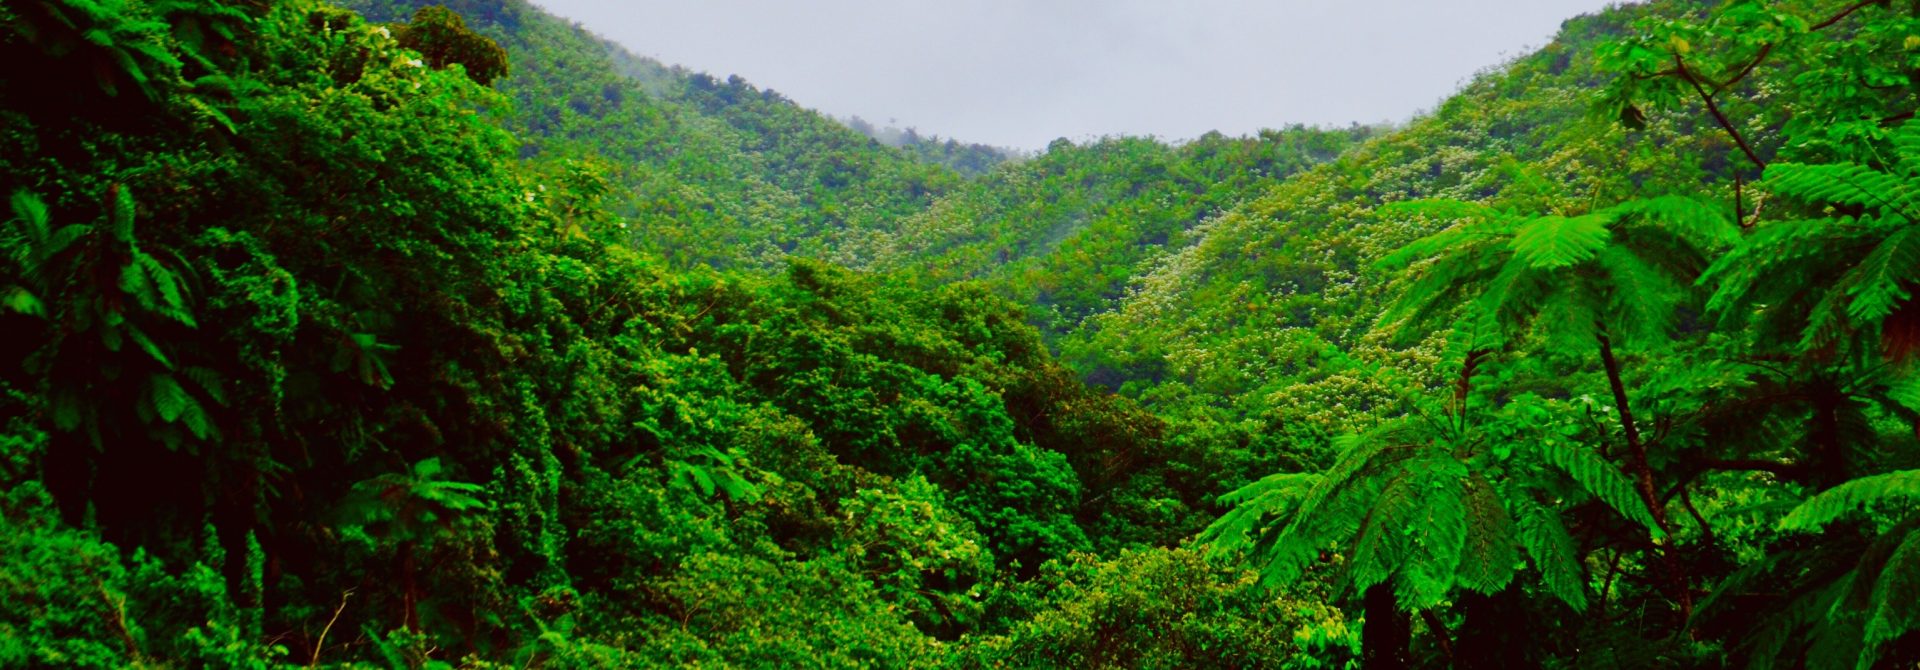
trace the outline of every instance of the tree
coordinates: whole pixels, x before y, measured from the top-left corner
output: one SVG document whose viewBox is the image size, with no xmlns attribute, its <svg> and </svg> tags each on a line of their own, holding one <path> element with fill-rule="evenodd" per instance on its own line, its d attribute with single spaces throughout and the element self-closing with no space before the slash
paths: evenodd
<svg viewBox="0 0 1920 670">
<path fill-rule="evenodd" d="M 469 78 L 483 86 L 489 86 L 498 78 L 508 73 L 509 63 L 506 51 L 492 40 L 469 29 L 460 15 L 441 5 L 420 7 L 407 25 L 401 27 L 395 36 L 401 46 L 419 52 L 428 66 L 438 70 L 454 64 L 460 64 Z"/>
<path fill-rule="evenodd" d="M 442 479 L 443 468 L 438 458 L 428 458 L 417 462 L 408 471 L 384 474 L 355 483 L 339 509 L 340 525 L 351 532 L 363 533 L 380 544 L 393 546 L 403 592 L 403 622 L 409 631 L 418 632 L 420 628 L 417 606 L 424 594 L 417 581 L 419 550 L 431 550 L 450 536 L 450 531 L 464 518 L 488 507 L 480 495 L 485 489 L 479 485 Z"/>
<path fill-rule="evenodd" d="M 1448 656 L 1455 648 L 1433 610 L 1463 591 L 1491 596 L 1510 588 L 1522 551 L 1530 559 L 1547 591 L 1578 611 L 1588 606 L 1584 571 L 1574 542 L 1551 501 L 1593 497 L 1660 537 L 1665 534 L 1626 476 L 1591 450 L 1567 437 L 1579 428 L 1536 396 L 1521 396 L 1497 408 L 1474 392 L 1472 381 L 1488 353 L 1477 350 L 1465 354 L 1453 392 L 1446 404 L 1415 397 L 1409 414 L 1342 442 L 1340 459 L 1324 473 L 1274 474 L 1220 498 L 1234 508 L 1202 533 L 1201 539 L 1223 549 L 1248 549 L 1268 585 L 1298 581 L 1330 546 L 1347 556 L 1341 579 L 1364 597 L 1363 655 L 1368 668 L 1407 668 L 1410 625 L 1404 612 L 1420 612 Z M 1469 626 L 1496 625 L 1489 621 L 1468 621 Z M 1515 660 L 1481 660 L 1498 666 Z"/>
<path fill-rule="evenodd" d="M 1627 389 L 1617 346 L 1654 348 L 1667 347 L 1677 308 L 1690 300 L 1691 283 L 1707 265 L 1712 252 L 1737 240 L 1737 228 L 1712 210 L 1686 197 L 1666 197 L 1634 201 L 1580 215 L 1521 216 L 1476 204 L 1434 201 L 1399 206 L 1400 211 L 1459 219 L 1460 223 L 1414 242 L 1381 260 L 1379 268 L 1402 268 L 1419 259 L 1435 259 L 1408 287 L 1397 306 L 1382 316 L 1383 323 L 1406 319 L 1401 328 L 1412 329 L 1460 309 L 1470 315 L 1473 332 L 1486 334 L 1476 346 L 1509 347 L 1536 334 L 1550 354 L 1579 356 L 1597 353 L 1612 394 L 1625 447 L 1625 465 L 1658 530 L 1669 535 L 1672 531 Z M 1663 552 L 1670 575 L 1670 588 L 1684 615 L 1691 610 L 1690 586 L 1671 552 Z"/>
</svg>

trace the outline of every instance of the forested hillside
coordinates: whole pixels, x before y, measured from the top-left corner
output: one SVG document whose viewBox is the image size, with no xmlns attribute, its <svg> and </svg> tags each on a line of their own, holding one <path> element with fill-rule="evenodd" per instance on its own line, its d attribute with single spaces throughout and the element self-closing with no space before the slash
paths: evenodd
<svg viewBox="0 0 1920 670">
<path fill-rule="evenodd" d="M 765 89 L 649 61 L 520 1 L 0 0 L 0 444 L 0 667 L 1913 668 L 1920 660 L 1920 149 L 1920 9 L 1901 3 L 1798 0 L 1660 1 L 1569 20 L 1551 45 L 1487 70 L 1432 112 L 1399 127 L 1283 128 L 1241 138 L 1063 140 L 1030 157 L 957 142 L 884 142 Z"/>
</svg>

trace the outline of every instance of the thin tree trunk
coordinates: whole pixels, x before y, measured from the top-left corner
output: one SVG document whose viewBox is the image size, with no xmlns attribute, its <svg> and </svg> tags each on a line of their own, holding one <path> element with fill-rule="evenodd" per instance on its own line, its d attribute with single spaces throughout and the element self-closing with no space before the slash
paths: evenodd
<svg viewBox="0 0 1920 670">
<path fill-rule="evenodd" d="M 1389 583 L 1373 585 L 1363 595 L 1364 622 L 1362 632 L 1363 670 L 1403 670 L 1411 666 L 1411 622 L 1409 614 L 1399 611 L 1397 599 Z"/>
<path fill-rule="evenodd" d="M 1840 389 L 1831 379 L 1821 378 L 1814 382 L 1809 393 L 1812 406 L 1811 447 L 1811 458 L 1806 460 L 1811 466 L 1811 480 L 1820 488 L 1833 487 L 1845 481 L 1847 469 L 1847 455 L 1841 433 L 1839 413 L 1846 398 Z"/>
<path fill-rule="evenodd" d="M 1671 539 L 1673 535 L 1672 526 L 1657 493 L 1646 449 L 1634 420 L 1622 377 L 1620 364 L 1612 349 L 1610 338 L 1602 324 L 1597 337 L 1603 364 L 1621 421 L 1624 437 L 1628 447 L 1628 468 L 1636 486 L 1658 527 Z M 1659 547 L 1659 552 L 1669 575 L 1671 594 L 1679 604 L 1683 620 L 1691 618 L 1693 607 L 1689 584 L 1684 571 L 1669 545 Z"/>
<path fill-rule="evenodd" d="M 399 549 L 403 586 L 403 622 L 408 631 L 416 633 L 420 632 L 417 610 L 417 602 L 419 598 L 419 591 L 415 576 L 415 561 L 412 541 L 401 543 Z"/>
</svg>

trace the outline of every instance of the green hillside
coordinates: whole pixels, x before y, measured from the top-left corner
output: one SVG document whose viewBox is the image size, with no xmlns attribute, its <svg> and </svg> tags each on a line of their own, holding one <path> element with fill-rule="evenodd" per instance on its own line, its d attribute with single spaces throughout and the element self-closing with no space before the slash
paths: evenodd
<svg viewBox="0 0 1920 670">
<path fill-rule="evenodd" d="M 516 65 L 498 88 L 514 102 L 510 127 L 522 141 L 520 155 L 565 166 L 578 161 L 607 181 L 618 213 L 634 224 L 633 244 L 679 265 L 702 264 L 716 267 L 779 268 L 790 254 L 859 266 L 870 260 L 872 240 L 961 181 L 957 173 L 881 144 L 829 118 L 803 108 L 774 91 L 759 89 L 737 77 L 724 78 L 673 69 L 634 55 L 520 1 L 474 0 L 447 5 L 472 21 L 473 29 L 500 42 Z M 356 0 L 343 4 L 377 21 L 407 21 L 424 2 Z"/>
<path fill-rule="evenodd" d="M 1487 69 L 1435 109 L 1398 127 L 1282 128 L 1240 138 L 1063 140 L 1032 156 L 828 119 L 770 90 L 650 61 L 518 0 L 366 1 L 0 0 L 0 392 L 0 667 L 785 668 L 1908 668 L 1920 663 L 1920 204 L 1920 11 L 1895 2 L 1661 1 L 1570 19 L 1547 47 Z"/>
</svg>

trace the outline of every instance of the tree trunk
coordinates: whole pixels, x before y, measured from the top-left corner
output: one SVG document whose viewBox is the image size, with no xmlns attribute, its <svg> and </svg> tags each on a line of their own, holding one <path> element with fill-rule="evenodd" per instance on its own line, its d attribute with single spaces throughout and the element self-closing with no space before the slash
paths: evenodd
<svg viewBox="0 0 1920 670">
<path fill-rule="evenodd" d="M 1671 524 L 1656 489 L 1646 449 L 1634 420 L 1622 377 L 1620 364 L 1612 349 L 1610 338 L 1602 324 L 1599 329 L 1597 337 L 1603 364 L 1620 418 L 1628 450 L 1627 467 L 1641 496 L 1657 526 L 1671 539 L 1673 535 Z M 1691 619 L 1693 606 L 1689 583 L 1683 569 L 1669 544 L 1658 549 L 1668 574 L 1671 594 L 1679 605 L 1683 619 Z"/>
<path fill-rule="evenodd" d="M 408 631 L 416 633 L 420 632 L 417 610 L 419 591 L 415 576 L 414 542 L 409 541 L 401 543 L 398 550 L 403 583 L 403 623 Z"/>
<path fill-rule="evenodd" d="M 1388 582 L 1371 586 L 1363 595 L 1364 621 L 1362 632 L 1363 670 L 1402 670 L 1410 667 L 1411 620 L 1409 615 L 1399 610 L 1396 596 Z"/>
<path fill-rule="evenodd" d="M 1846 481 L 1848 468 L 1845 444 L 1842 438 L 1839 413 L 1847 397 L 1833 380 L 1823 377 L 1814 381 L 1809 391 L 1812 410 L 1810 437 L 1809 479 L 1819 490 L 1835 486 Z"/>
</svg>

